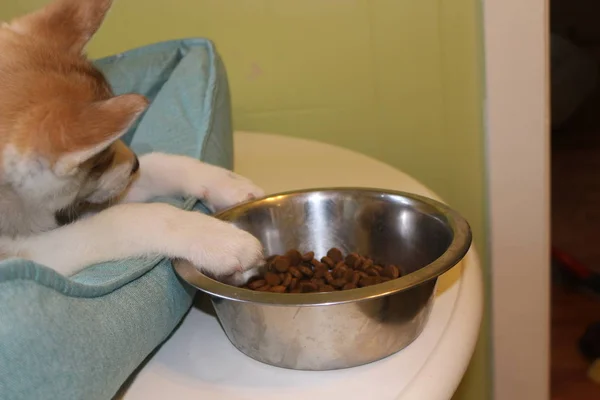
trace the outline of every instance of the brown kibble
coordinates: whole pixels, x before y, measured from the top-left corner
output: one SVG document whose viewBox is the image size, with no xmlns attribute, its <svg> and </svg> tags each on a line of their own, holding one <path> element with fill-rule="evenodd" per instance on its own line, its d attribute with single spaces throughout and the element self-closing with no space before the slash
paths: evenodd
<svg viewBox="0 0 600 400">
<path fill-rule="evenodd" d="M 320 268 L 315 268 L 313 276 L 315 278 L 323 278 L 328 271 L 326 267 L 318 267 Z"/>
<path fill-rule="evenodd" d="M 292 249 L 288 251 L 287 251 L 285 255 L 289 260 L 290 262 L 290 266 L 298 266 L 302 260 L 302 255 L 298 250 Z"/>
<path fill-rule="evenodd" d="M 292 278 L 292 277 L 291 273 L 287 272 L 282 280 L 282 281 L 281 285 L 287 287 L 290 285 Z"/>
<path fill-rule="evenodd" d="M 351 268 L 355 268 L 355 265 L 356 261 L 361 257 L 356 253 L 349 253 L 345 258 L 345 263 Z"/>
<path fill-rule="evenodd" d="M 355 271 L 351 269 L 346 269 L 345 273 L 343 277 L 346 281 L 350 282 L 352 281 L 355 274 Z"/>
<path fill-rule="evenodd" d="M 398 267 L 390 264 L 386 266 L 383 270 L 381 275 L 392 279 L 396 279 L 400 276 L 400 272 Z"/>
<path fill-rule="evenodd" d="M 333 286 L 329 285 L 322 285 L 318 287 L 318 291 L 323 292 L 329 292 L 336 291 L 336 290 Z"/>
<path fill-rule="evenodd" d="M 331 283 L 334 279 L 331 273 L 332 272 L 327 271 L 324 275 L 325 279 L 328 283 Z"/>
<path fill-rule="evenodd" d="M 325 280 L 321 278 L 311 278 L 310 281 L 318 286 L 323 285 L 325 284 Z"/>
<path fill-rule="evenodd" d="M 370 277 L 365 277 L 360 279 L 358 285 L 360 287 L 364 287 L 374 285 L 376 282 L 376 277 L 372 276 L 368 276 Z"/>
<path fill-rule="evenodd" d="M 336 266 L 331 272 L 333 277 L 337 279 L 339 278 L 343 278 L 348 270 L 346 266 L 344 265 L 342 266 Z"/>
<path fill-rule="evenodd" d="M 264 277 L 267 283 L 268 284 L 272 286 L 277 286 L 281 284 L 281 280 L 278 274 L 272 272 L 268 272 L 266 273 L 265 273 Z"/>
<path fill-rule="evenodd" d="M 353 271 L 353 273 L 351 281 L 354 285 L 357 285 L 358 283 L 361 278 L 360 272 L 358 271 Z"/>
<path fill-rule="evenodd" d="M 341 278 L 342 279 L 335 279 L 330 282 L 328 282 L 330 285 L 336 288 L 340 288 L 344 286 L 347 282 L 345 279 Z"/>
<path fill-rule="evenodd" d="M 309 282 L 304 281 L 299 283 L 299 287 L 302 293 L 308 293 L 317 291 L 317 285 L 313 284 L 315 283 Z"/>
<path fill-rule="evenodd" d="M 260 276 L 252 278 L 247 284 L 241 287 L 251 290 L 276 293 L 301 293 L 324 292 L 347 290 L 388 282 L 401 276 L 401 269 L 394 265 L 375 264 L 372 258 L 362 256 L 354 252 L 344 256 L 338 248 L 331 248 L 320 261 L 314 257 L 315 253 L 310 251 L 303 254 L 295 249 L 290 249 L 283 255 L 273 255 L 268 257 L 266 265 L 266 271 Z"/>
<path fill-rule="evenodd" d="M 304 266 L 299 266 L 298 269 L 302 274 L 309 278 L 313 276 L 313 271 L 311 268 Z"/>
<path fill-rule="evenodd" d="M 297 267 L 290 267 L 289 270 L 293 277 L 300 279 L 304 276 L 303 275 Z"/>
<path fill-rule="evenodd" d="M 321 261 L 322 262 L 328 266 L 329 268 L 333 268 L 335 266 L 335 262 L 330 258 L 326 256 L 322 258 Z"/>
<path fill-rule="evenodd" d="M 338 263 L 342 261 L 343 260 L 343 256 L 341 251 L 337 248 L 331 248 L 327 253 L 327 257 L 333 260 L 335 262 L 333 263 Z"/>
<path fill-rule="evenodd" d="M 335 269 L 331 271 L 331 274 L 334 279 L 338 279 L 343 277 L 345 276 L 345 272 L 339 269 Z"/>
<path fill-rule="evenodd" d="M 287 272 L 290 266 L 290 261 L 288 257 L 278 256 L 273 262 L 274 269 L 280 272 Z"/>
<path fill-rule="evenodd" d="M 279 256 L 277 255 L 272 255 L 268 257 L 267 256 L 265 265 L 267 270 L 270 271 L 274 268 L 273 264 L 274 260 Z"/>
<path fill-rule="evenodd" d="M 264 279 L 260 279 L 248 283 L 248 288 L 252 290 L 256 290 L 260 287 L 264 286 L 267 284 L 265 280 Z"/>
<path fill-rule="evenodd" d="M 355 263 L 355 269 L 362 269 L 365 259 L 361 257 L 359 257 Z"/>
</svg>

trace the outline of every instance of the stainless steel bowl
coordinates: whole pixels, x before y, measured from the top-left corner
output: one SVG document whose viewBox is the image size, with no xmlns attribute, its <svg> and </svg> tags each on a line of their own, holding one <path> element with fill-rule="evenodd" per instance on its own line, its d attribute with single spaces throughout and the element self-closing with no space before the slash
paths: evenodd
<svg viewBox="0 0 600 400">
<path fill-rule="evenodd" d="M 256 360 L 279 367 L 303 370 L 329 370 L 357 366 L 381 359 L 399 351 L 408 345 L 421 333 L 430 313 L 437 277 L 457 264 L 465 255 L 471 245 L 471 232 L 468 224 L 459 214 L 437 201 L 408 193 L 360 188 L 339 188 L 306 190 L 279 194 L 246 203 L 219 213 L 217 217 L 253 234 L 262 242 L 268 255 L 281 254 L 294 247 L 302 252 L 313 251 L 320 258 L 332 247 L 338 247 L 345 253 L 354 251 L 371 257 L 381 263 L 400 265 L 404 276 L 396 280 L 368 287 L 338 292 L 301 294 L 281 294 L 257 292 L 226 285 L 203 275 L 186 261 L 175 261 L 175 269 L 182 278 L 197 288 L 209 294 L 219 320 L 228 338 L 237 349 Z"/>
</svg>

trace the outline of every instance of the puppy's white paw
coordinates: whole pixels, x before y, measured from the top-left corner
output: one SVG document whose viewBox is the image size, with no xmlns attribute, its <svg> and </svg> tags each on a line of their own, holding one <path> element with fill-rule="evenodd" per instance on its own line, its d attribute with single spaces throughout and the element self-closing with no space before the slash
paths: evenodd
<svg viewBox="0 0 600 400">
<path fill-rule="evenodd" d="M 223 276 L 218 278 L 221 282 L 226 283 L 230 285 L 237 286 L 241 286 L 245 284 L 252 278 L 259 275 L 259 268 L 253 268 L 243 272 L 236 272 L 231 275 Z"/>
<path fill-rule="evenodd" d="M 205 215 L 189 212 L 186 221 L 180 221 L 175 229 L 178 231 L 175 240 L 181 241 L 179 247 L 182 254 L 176 255 L 188 260 L 200 270 L 219 280 L 234 284 L 241 284 L 251 277 L 254 272 L 248 272 L 250 269 L 264 264 L 263 248 L 259 240 L 252 235 L 230 224 Z"/>
<path fill-rule="evenodd" d="M 209 208 L 213 211 L 219 211 L 243 202 L 264 196 L 264 191 L 248 179 L 232 172 L 224 170 L 222 175 L 212 181 L 211 185 L 207 187 L 205 199 Z"/>
</svg>

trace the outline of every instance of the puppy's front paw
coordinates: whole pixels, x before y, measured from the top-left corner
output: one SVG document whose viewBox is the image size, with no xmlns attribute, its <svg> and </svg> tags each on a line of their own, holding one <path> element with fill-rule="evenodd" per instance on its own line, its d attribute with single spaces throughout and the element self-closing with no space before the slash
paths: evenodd
<svg viewBox="0 0 600 400">
<path fill-rule="evenodd" d="M 248 270 L 243 272 L 234 272 L 233 274 L 219 277 L 217 277 L 218 280 L 224 283 L 235 286 L 241 286 L 245 284 L 252 278 L 260 274 L 259 268 L 252 268 Z"/>
<path fill-rule="evenodd" d="M 232 172 L 224 170 L 221 176 L 215 179 L 209 187 L 207 187 L 205 199 L 209 208 L 213 211 L 219 211 L 243 202 L 264 196 L 264 191 L 248 179 Z"/>
<path fill-rule="evenodd" d="M 242 284 L 246 281 L 255 273 L 252 268 L 260 266 L 264 264 L 263 248 L 259 240 L 252 235 L 228 223 L 200 214 L 188 213 L 187 227 L 191 228 L 186 236 L 185 243 L 183 247 L 183 257 L 195 265 L 198 269 L 219 280 L 228 283 L 237 285 Z M 207 217 L 211 222 L 206 221 Z"/>
</svg>

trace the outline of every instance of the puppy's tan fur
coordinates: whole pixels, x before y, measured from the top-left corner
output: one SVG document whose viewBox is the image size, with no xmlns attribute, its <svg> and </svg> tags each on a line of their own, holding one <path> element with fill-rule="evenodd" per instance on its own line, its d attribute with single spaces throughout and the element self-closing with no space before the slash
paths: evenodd
<svg viewBox="0 0 600 400">
<path fill-rule="evenodd" d="M 262 252 L 256 239 L 230 225 L 196 213 L 187 213 L 162 204 L 121 204 L 109 208 L 110 204 L 143 202 L 158 196 L 190 195 L 202 198 L 216 210 L 262 194 L 261 190 L 246 179 L 225 170 L 184 157 L 155 153 L 138 158 L 120 139 L 148 105 L 147 99 L 138 94 L 114 95 L 108 82 L 84 55 L 84 47 L 100 26 L 112 0 L 57 0 L 40 10 L 0 26 L 0 169 L 0 253 L 6 257 L 25 256 L 66 274 L 74 273 L 89 264 L 118 258 L 158 254 L 189 259 L 200 268 L 221 275 L 244 271 L 261 260 Z M 61 215 L 79 216 L 99 209 L 104 211 L 61 227 Z"/>
</svg>

